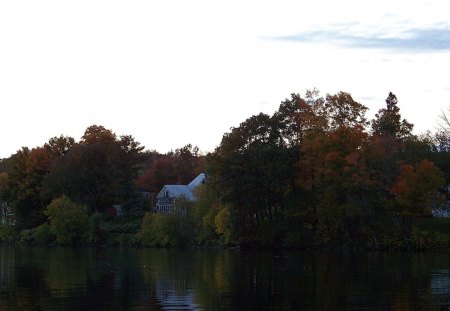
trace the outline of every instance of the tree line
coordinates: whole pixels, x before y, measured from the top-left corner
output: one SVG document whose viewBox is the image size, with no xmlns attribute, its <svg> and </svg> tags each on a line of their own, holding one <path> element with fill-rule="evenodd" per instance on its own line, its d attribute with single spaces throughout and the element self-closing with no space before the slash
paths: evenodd
<svg viewBox="0 0 450 311">
<path fill-rule="evenodd" d="M 412 134 L 413 125 L 401 116 L 396 96 L 390 92 L 386 100 L 386 106 L 380 109 L 373 120 L 368 121 L 366 117 L 367 107 L 353 100 L 350 94 L 343 92 L 323 97 L 314 89 L 302 97 L 296 93 L 281 103 L 279 109 L 271 116 L 262 113 L 251 117 L 224 135 L 220 146 L 207 158 L 208 176 L 208 190 L 213 192 L 211 204 L 216 205 L 215 229 L 226 242 L 253 245 L 304 246 L 328 246 L 333 245 L 377 248 L 389 246 L 413 247 L 414 243 L 428 243 L 426 233 L 416 230 L 413 219 L 431 216 L 432 210 L 444 207 L 448 175 L 448 138 L 442 131 L 434 136 L 430 134 L 418 136 Z"/>
<path fill-rule="evenodd" d="M 80 232 L 88 231 L 91 225 L 90 239 L 95 241 L 99 218 L 103 221 L 108 210 L 114 205 L 120 205 L 125 215 L 133 215 L 142 218 L 143 213 L 152 209 L 152 200 L 144 198 L 140 193 L 145 192 L 156 193 L 165 183 L 184 183 L 193 178 L 198 171 L 202 170 L 202 159 L 197 148 L 188 145 L 165 154 L 161 154 L 155 151 L 145 151 L 143 146 L 130 135 L 116 136 L 113 131 L 98 125 L 93 125 L 87 128 L 79 141 L 64 135 L 51 138 L 42 146 L 31 149 L 23 147 L 10 157 L 0 161 L 0 195 L 2 222 L 0 226 L 0 239 L 8 241 L 20 239 L 20 235 L 37 228 L 44 232 L 50 230 L 48 225 L 53 224 L 53 229 L 59 231 L 62 240 L 66 241 L 64 235 L 75 233 L 74 237 L 67 240 L 66 244 L 79 243 L 82 239 Z M 72 219 L 72 223 L 64 223 L 66 219 Z M 60 229 L 61 221 L 66 229 Z M 57 235 L 51 234 L 56 241 Z"/>
<path fill-rule="evenodd" d="M 120 227 L 130 244 L 158 246 L 188 246 L 235 245 L 253 247 L 327 247 L 406 248 L 449 247 L 449 234 L 431 219 L 432 211 L 445 210 L 450 172 L 449 126 L 444 126 L 435 133 L 413 135 L 413 124 L 402 118 L 396 96 L 390 92 L 385 103 L 372 120 L 366 119 L 367 107 L 355 101 L 349 93 L 342 92 L 332 95 L 321 96 L 317 90 L 310 90 L 305 95 L 291 94 L 272 115 L 261 113 L 250 117 L 224 135 L 219 146 L 207 155 L 201 155 L 196 147 L 189 145 L 166 154 L 146 150 L 131 136 L 116 136 L 112 131 L 96 125 L 89 127 L 79 142 L 67 136 L 54 137 L 42 147 L 31 149 L 23 148 L 9 158 L 0 161 L 0 197 L 13 212 L 15 222 L 3 222 L 3 240 L 13 232 L 28 232 L 27 240 L 56 241 L 68 244 L 76 242 L 103 243 Z M 189 205 L 188 215 L 159 215 L 152 212 L 153 202 L 143 200 L 139 193 L 139 188 L 156 194 L 165 184 L 186 184 L 201 172 L 206 172 L 207 182 L 197 189 L 196 203 L 179 200 L 177 204 Z M 105 219 L 105 210 L 119 202 L 124 207 L 125 221 Z M 80 224 L 59 224 L 65 219 L 82 220 Z M 75 216 L 65 215 L 69 211 L 78 211 Z"/>
</svg>

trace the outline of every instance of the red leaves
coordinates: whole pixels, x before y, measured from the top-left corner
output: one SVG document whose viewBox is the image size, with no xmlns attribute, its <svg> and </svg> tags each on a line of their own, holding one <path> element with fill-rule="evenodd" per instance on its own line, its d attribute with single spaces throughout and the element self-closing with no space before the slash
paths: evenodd
<svg viewBox="0 0 450 311">
<path fill-rule="evenodd" d="M 426 215 L 430 213 L 433 202 L 437 197 L 437 189 L 443 185 L 445 181 L 442 172 L 430 160 L 424 160 L 414 165 L 402 163 L 400 166 L 400 174 L 391 188 L 391 193 L 395 194 L 395 202 L 400 207 L 402 214 L 413 214 Z"/>
</svg>

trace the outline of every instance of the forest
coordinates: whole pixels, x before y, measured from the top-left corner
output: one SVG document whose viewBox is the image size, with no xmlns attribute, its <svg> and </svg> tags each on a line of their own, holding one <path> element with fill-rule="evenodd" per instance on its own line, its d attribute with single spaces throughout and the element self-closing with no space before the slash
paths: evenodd
<svg viewBox="0 0 450 311">
<path fill-rule="evenodd" d="M 293 93 L 283 101 L 272 115 L 261 113 L 250 117 L 226 133 L 215 150 L 205 154 L 190 144 L 165 154 L 147 150 L 131 135 L 118 136 L 111 130 L 99 125 L 89 126 L 79 141 L 64 135 L 51 138 L 43 146 L 30 149 L 25 146 L 9 157 L 0 161 L 0 201 L 1 207 L 0 240 L 5 243 L 19 243 L 27 245 L 56 245 L 185 247 L 301 248 L 354 249 L 448 249 L 450 245 L 450 218 L 438 217 L 450 211 L 448 187 L 450 183 L 450 124 L 445 114 L 439 116 L 442 122 L 436 131 L 413 135 L 413 124 L 402 117 L 397 97 L 391 92 L 372 120 L 367 119 L 367 107 L 357 102 L 346 92 L 323 96 L 314 88 L 303 95 Z M 165 184 L 187 184 L 201 172 L 206 173 L 206 182 L 196 189 L 196 201 L 177 200 L 177 204 L 186 207 L 187 214 L 159 214 L 154 212 L 155 196 Z M 110 214 L 113 205 L 122 206 L 122 214 L 118 216 Z"/>
</svg>

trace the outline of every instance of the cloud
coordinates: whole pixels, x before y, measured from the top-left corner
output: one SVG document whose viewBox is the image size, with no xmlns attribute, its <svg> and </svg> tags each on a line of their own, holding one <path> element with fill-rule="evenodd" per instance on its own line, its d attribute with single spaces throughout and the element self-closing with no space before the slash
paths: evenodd
<svg viewBox="0 0 450 311">
<path fill-rule="evenodd" d="M 329 29 L 304 32 L 293 35 L 275 37 L 274 39 L 278 40 L 305 43 L 325 43 L 350 48 L 380 49 L 400 51 L 416 52 L 445 51 L 450 51 L 450 26 L 446 25 L 433 28 L 412 28 L 406 29 L 395 34 L 383 33 L 363 33 L 355 31 L 355 24 L 343 24 L 334 26 Z"/>
</svg>

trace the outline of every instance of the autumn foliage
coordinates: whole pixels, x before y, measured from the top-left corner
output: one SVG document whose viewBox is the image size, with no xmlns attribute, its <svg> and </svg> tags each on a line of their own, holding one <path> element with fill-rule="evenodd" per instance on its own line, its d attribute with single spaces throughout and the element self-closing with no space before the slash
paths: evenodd
<svg viewBox="0 0 450 311">
<path fill-rule="evenodd" d="M 53 137 L 43 146 L 32 149 L 22 148 L 9 158 L 0 161 L 0 191 L 3 216 L 17 230 L 38 228 L 41 236 L 63 236 L 50 231 L 65 232 L 66 223 L 62 229 L 54 224 L 56 215 L 78 215 L 65 210 L 69 206 L 83 206 L 83 222 L 77 224 L 77 237 L 64 242 L 89 240 L 101 243 L 107 240 L 102 218 L 113 205 L 121 204 L 127 217 L 137 217 L 142 224 L 135 240 L 147 245 L 225 245 L 285 247 L 338 247 L 377 248 L 399 247 L 408 248 L 421 244 L 413 239 L 427 235 L 414 226 L 414 219 L 431 217 L 434 209 L 444 207 L 448 196 L 446 185 L 450 179 L 450 140 L 445 130 L 433 135 L 416 136 L 412 133 L 413 125 L 401 117 L 397 97 L 390 92 L 384 105 L 371 121 L 366 116 L 368 108 L 355 100 L 346 92 L 323 96 L 315 89 L 302 96 L 296 93 L 284 100 L 272 115 L 260 113 L 250 117 L 226 133 L 216 149 L 205 156 L 190 144 L 165 154 L 145 150 L 131 135 L 117 136 L 113 131 L 97 125 L 88 127 L 79 142 L 67 136 Z M 152 214 L 152 200 L 142 200 L 138 191 L 145 191 L 155 196 L 165 184 L 187 184 L 201 172 L 206 172 L 207 182 L 197 190 L 197 201 L 183 219 Z M 82 224 L 89 227 L 90 233 L 83 232 Z"/>
<path fill-rule="evenodd" d="M 296 93 L 281 103 L 279 110 L 272 116 L 262 114 L 249 118 L 224 136 L 221 144 L 209 157 L 208 165 L 209 187 L 214 187 L 217 196 L 229 215 L 228 235 L 239 237 L 241 243 L 278 245 L 282 246 L 341 245 L 378 248 L 382 247 L 386 236 L 397 235 L 408 243 L 413 217 L 430 216 L 432 209 L 442 204 L 440 190 L 445 183 L 442 172 L 430 159 L 434 157 L 433 147 L 412 134 L 412 124 L 401 118 L 396 96 L 391 92 L 386 100 L 386 107 L 381 109 L 370 123 L 364 116 L 368 108 L 353 100 L 350 94 L 342 92 L 322 97 L 314 90 L 306 93 L 305 98 Z M 412 147 L 421 145 L 426 147 L 419 152 Z"/>
</svg>

